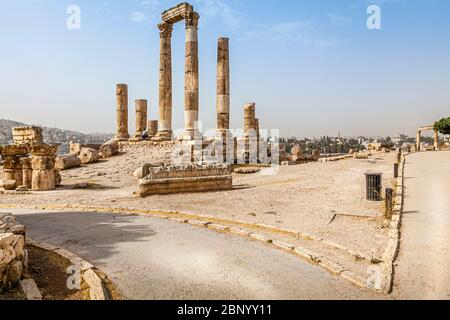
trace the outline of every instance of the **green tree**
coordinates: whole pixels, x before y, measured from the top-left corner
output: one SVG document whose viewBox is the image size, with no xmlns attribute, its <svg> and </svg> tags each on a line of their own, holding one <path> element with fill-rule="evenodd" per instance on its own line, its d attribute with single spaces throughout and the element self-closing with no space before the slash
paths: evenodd
<svg viewBox="0 0 450 320">
<path fill-rule="evenodd" d="M 450 118 L 443 118 L 435 123 L 434 128 L 434 130 L 436 130 L 442 134 L 446 135 L 450 135 Z"/>
</svg>

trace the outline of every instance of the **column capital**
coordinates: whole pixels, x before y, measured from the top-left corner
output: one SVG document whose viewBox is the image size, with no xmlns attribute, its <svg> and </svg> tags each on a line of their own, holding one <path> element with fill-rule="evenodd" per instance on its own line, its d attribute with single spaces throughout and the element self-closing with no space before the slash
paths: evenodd
<svg viewBox="0 0 450 320">
<path fill-rule="evenodd" d="M 160 31 L 160 37 L 163 38 L 170 38 L 172 35 L 173 28 L 173 24 L 167 22 L 163 22 L 157 25 Z"/>
<path fill-rule="evenodd" d="M 186 27 L 198 27 L 198 23 L 200 16 L 199 14 L 193 11 L 189 11 L 184 14 L 184 18 L 186 22 Z"/>
</svg>

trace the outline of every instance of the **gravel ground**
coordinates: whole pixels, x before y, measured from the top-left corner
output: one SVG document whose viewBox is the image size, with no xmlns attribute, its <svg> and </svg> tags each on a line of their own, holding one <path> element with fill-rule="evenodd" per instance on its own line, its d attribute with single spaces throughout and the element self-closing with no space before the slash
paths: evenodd
<svg viewBox="0 0 450 320">
<path fill-rule="evenodd" d="M 312 163 L 286 167 L 280 167 L 276 175 L 265 175 L 265 171 L 247 175 L 233 175 L 235 190 L 224 192 L 158 196 L 149 197 L 144 199 L 133 194 L 137 189 L 137 180 L 131 174 L 142 163 L 163 161 L 168 158 L 167 150 L 143 150 L 136 149 L 95 164 L 62 172 L 63 186 L 56 191 L 41 193 L 32 193 L 20 195 L 6 193 L 0 196 L 0 204 L 38 205 L 43 204 L 69 204 L 168 210 L 175 210 L 203 214 L 255 223 L 262 223 L 315 234 L 356 250 L 381 254 L 386 244 L 386 230 L 382 228 L 383 203 L 365 201 L 365 180 L 364 173 L 369 170 L 383 172 L 383 187 L 392 186 L 393 164 L 396 157 L 395 153 L 377 153 L 368 160 L 357 160 L 351 159 L 326 163 Z"/>
</svg>

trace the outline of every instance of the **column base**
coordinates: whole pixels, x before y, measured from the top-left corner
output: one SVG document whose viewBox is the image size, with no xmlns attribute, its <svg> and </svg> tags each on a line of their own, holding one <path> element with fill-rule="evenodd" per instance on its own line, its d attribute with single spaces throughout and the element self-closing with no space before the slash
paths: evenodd
<svg viewBox="0 0 450 320">
<path fill-rule="evenodd" d="M 163 130 L 165 131 L 159 131 L 156 136 L 155 136 L 150 140 L 158 142 L 165 141 L 172 141 L 172 131 L 168 130 Z"/>
<path fill-rule="evenodd" d="M 202 140 L 203 138 L 203 136 L 201 132 L 197 129 L 186 129 L 184 133 L 176 139 L 179 141 L 193 141 Z"/>
<path fill-rule="evenodd" d="M 142 138 L 142 134 L 138 133 L 137 132 L 134 136 L 129 139 L 130 142 L 139 142 L 144 141 L 143 136 Z"/>
<path fill-rule="evenodd" d="M 114 140 L 119 141 L 128 141 L 130 138 L 129 134 L 123 133 L 116 133 L 114 137 Z"/>
</svg>

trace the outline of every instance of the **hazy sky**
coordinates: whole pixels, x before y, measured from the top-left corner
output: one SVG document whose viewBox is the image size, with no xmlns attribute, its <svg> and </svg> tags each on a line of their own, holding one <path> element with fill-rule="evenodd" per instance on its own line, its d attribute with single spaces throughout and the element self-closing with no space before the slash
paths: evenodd
<svg viewBox="0 0 450 320">
<path fill-rule="evenodd" d="M 200 87 L 200 116 L 204 128 L 215 128 L 215 92 L 217 37 L 230 36 L 231 62 L 232 128 L 243 127 L 243 104 L 256 101 L 261 127 L 280 129 L 283 136 L 303 136 L 336 135 L 391 135 L 402 132 L 413 135 L 417 127 L 429 124 L 439 118 L 450 115 L 450 0 L 441 0 L 191 0 L 201 17 L 199 29 Z M 145 98 L 149 100 L 149 117 L 157 120 L 159 49 L 159 33 L 156 26 L 160 21 L 160 12 L 175 5 L 178 1 L 152 0 L 0 0 L 0 117 L 31 123 L 89 132 L 115 132 L 115 83 L 129 83 L 130 132 L 134 132 L 134 99 Z M 183 127 L 184 51 L 184 23 L 175 25 L 173 40 L 174 106 L 174 129 Z M 381 7 L 381 30 L 369 30 L 366 25 L 368 5 L 376 3 Z M 77 4 L 81 10 L 81 30 L 67 30 L 67 6 Z"/>
</svg>

